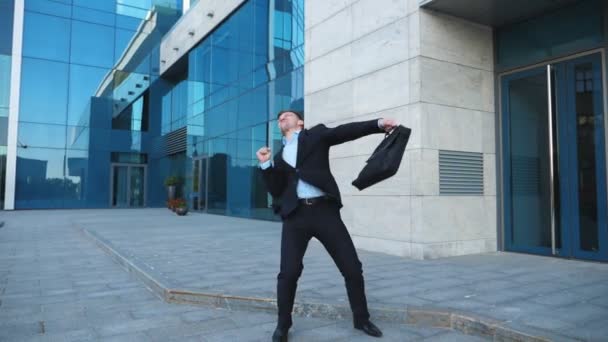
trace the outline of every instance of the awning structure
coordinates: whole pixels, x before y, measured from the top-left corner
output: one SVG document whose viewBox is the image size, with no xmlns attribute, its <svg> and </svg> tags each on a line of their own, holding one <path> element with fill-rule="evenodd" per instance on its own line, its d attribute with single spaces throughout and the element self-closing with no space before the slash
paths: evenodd
<svg viewBox="0 0 608 342">
<path fill-rule="evenodd" d="M 481 24 L 493 27 L 499 27 L 524 20 L 580 1 L 582 0 L 420 0 L 420 6 L 422 7 L 458 17 Z"/>
</svg>

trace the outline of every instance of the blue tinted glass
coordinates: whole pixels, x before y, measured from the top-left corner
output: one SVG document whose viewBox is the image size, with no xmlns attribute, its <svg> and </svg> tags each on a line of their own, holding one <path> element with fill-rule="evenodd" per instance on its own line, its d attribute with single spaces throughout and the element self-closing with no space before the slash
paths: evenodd
<svg viewBox="0 0 608 342">
<path fill-rule="evenodd" d="M 29 123 L 21 122 L 18 128 L 18 137 L 20 146 L 30 148 L 32 147 L 37 148 L 41 147 L 44 148 L 65 148 L 66 127 L 64 125 L 44 124 Z"/>
<path fill-rule="evenodd" d="M 88 151 L 68 150 L 66 152 L 66 165 L 65 188 L 65 194 L 63 206 L 69 208 L 73 208 L 96 207 L 89 202 L 93 202 L 92 197 L 99 197 L 99 194 L 95 195 L 91 190 L 95 190 L 90 188 L 92 182 L 88 174 L 92 168 L 91 161 Z M 95 181 L 104 182 L 99 177 Z"/>
<path fill-rule="evenodd" d="M 160 1 L 144 0 L 117 0 L 117 3 L 124 6 L 129 7 L 144 9 L 149 9 L 154 1 L 155 4 L 159 2 Z"/>
<path fill-rule="evenodd" d="M 0 146 L 5 146 L 7 145 L 8 131 L 8 117 L 0 117 Z M 1 164 L 0 166 L 0 173 L 5 171 L 2 170 L 3 166 Z M 2 154 L 0 154 L 0 158 L 2 158 Z M 0 178 L 0 185 L 2 181 Z M 0 197 L 2 196 L 0 193 Z"/>
<path fill-rule="evenodd" d="M 115 46 L 114 50 L 115 54 L 114 59 L 116 63 L 126 51 L 129 43 L 136 33 L 135 31 L 132 31 L 120 29 L 116 29 Z"/>
<path fill-rule="evenodd" d="M 68 118 L 67 125 L 80 125 L 90 121 L 91 109 L 91 98 L 100 96 L 96 92 L 110 73 L 110 69 L 105 69 L 101 68 L 84 66 L 73 64 L 70 67 Z"/>
<path fill-rule="evenodd" d="M 110 153 L 102 151 L 92 151 L 88 153 L 84 151 L 70 150 L 66 150 L 66 193 L 64 206 L 70 208 L 99 208 L 108 207 L 109 203 L 110 175 Z"/>
<path fill-rule="evenodd" d="M 0 117 L 8 117 L 9 101 L 10 97 L 11 63 L 11 57 L 6 55 L 0 55 Z"/>
<path fill-rule="evenodd" d="M 16 209 L 31 208 L 59 208 L 63 207 L 63 201 L 65 194 L 64 169 L 65 157 L 65 149 L 18 148 L 17 156 L 15 205 Z"/>
<path fill-rule="evenodd" d="M 37 12 L 57 16 L 68 18 L 71 16 L 71 7 L 70 5 L 71 1 L 67 0 L 26 0 L 25 5 L 25 9 L 29 11 Z"/>
<path fill-rule="evenodd" d="M 269 118 L 274 118 L 274 111 L 286 107 L 303 96 L 303 1 L 278 0 L 273 3 L 275 11 L 270 11 L 268 0 L 253 0 L 246 3 L 189 54 L 189 75 L 188 116 L 189 153 L 193 155 L 210 154 L 209 171 L 208 212 L 250 217 L 271 218 L 272 214 L 268 207 L 268 196 L 257 167 L 254 152 L 260 146 L 266 144 Z M 270 47 L 268 35 L 271 21 L 275 25 L 273 29 L 275 36 Z M 275 60 L 269 61 L 270 48 Z M 269 21 L 269 11 L 273 18 Z M 192 176 L 190 169 L 187 174 Z"/>
<path fill-rule="evenodd" d="M 116 27 L 132 31 L 136 31 L 140 25 L 142 18 L 136 17 L 131 16 L 122 14 L 124 11 L 117 10 L 116 23 Z M 141 12 L 141 9 L 136 11 Z"/>
<path fill-rule="evenodd" d="M 598 46 L 604 40 L 603 7 L 603 2 L 599 0 L 581 1 L 577 4 L 543 16 L 497 30 L 498 69 L 503 69 L 537 62 L 554 56 L 558 56 Z"/>
<path fill-rule="evenodd" d="M 151 7 L 151 0 L 117 0 L 117 13 L 121 15 L 131 17 L 144 19 L 148 11 Z"/>
<path fill-rule="evenodd" d="M 12 50 L 13 19 L 14 1 L 0 1 L 0 55 L 3 54 L 10 55 Z"/>
<path fill-rule="evenodd" d="M 108 12 L 115 13 L 116 9 L 116 0 L 72 0 L 74 6 L 89 8 L 102 11 Z"/>
<path fill-rule="evenodd" d="M 114 59 L 114 28 L 107 26 L 82 22 L 78 21 L 73 21 L 71 55 L 71 62 L 86 65 L 112 68 Z"/>
<path fill-rule="evenodd" d="M 67 103 L 68 95 L 68 64 L 43 60 L 28 58 L 23 58 L 21 84 L 20 113 L 19 120 L 23 121 L 43 123 L 65 124 L 66 120 Z"/>
<path fill-rule="evenodd" d="M 72 18 L 88 22 L 101 24 L 105 25 L 114 26 L 116 18 L 115 14 L 112 12 L 102 11 L 84 7 L 80 7 L 74 6 L 73 9 Z"/>
<path fill-rule="evenodd" d="M 96 128 L 92 129 L 90 127 L 80 126 L 67 126 L 66 131 L 66 145 L 68 149 L 81 150 L 85 150 L 89 149 L 90 145 L 90 141 L 91 135 L 96 135 L 100 134 L 100 129 Z M 97 148 L 101 148 L 101 146 L 97 146 Z"/>
<path fill-rule="evenodd" d="M 66 62 L 69 61 L 70 41 L 70 20 L 62 18 L 30 12 L 25 12 L 24 22 L 23 56 L 34 57 Z"/>
</svg>

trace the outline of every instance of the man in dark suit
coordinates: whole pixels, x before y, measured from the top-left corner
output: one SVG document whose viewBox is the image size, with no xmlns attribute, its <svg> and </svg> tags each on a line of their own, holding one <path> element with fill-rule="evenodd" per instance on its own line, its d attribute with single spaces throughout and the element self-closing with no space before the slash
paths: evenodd
<svg viewBox="0 0 608 342">
<path fill-rule="evenodd" d="M 322 124 L 304 130 L 303 114 L 294 110 L 285 110 L 278 113 L 278 124 L 283 136 L 283 148 L 274 156 L 274 165 L 271 160 L 271 150 L 267 147 L 262 147 L 256 152 L 265 182 L 269 191 L 281 204 L 274 209 L 280 215 L 283 221 L 281 244 L 281 262 L 277 286 L 278 324 L 272 338 L 273 341 L 287 341 L 288 331 L 292 324 L 292 311 L 296 292 L 297 282 L 303 270 L 303 259 L 308 243 L 312 237 L 317 238 L 324 246 L 336 264 L 344 278 L 353 317 L 354 327 L 372 336 L 379 337 L 383 334 L 370 320 L 365 294 L 362 267 L 350 236 L 341 218 L 339 210 L 342 206 L 341 198 L 338 187 L 329 167 L 329 147 L 372 134 L 387 132 L 397 126 L 395 120 L 385 119 L 348 123 L 331 129 Z"/>
</svg>

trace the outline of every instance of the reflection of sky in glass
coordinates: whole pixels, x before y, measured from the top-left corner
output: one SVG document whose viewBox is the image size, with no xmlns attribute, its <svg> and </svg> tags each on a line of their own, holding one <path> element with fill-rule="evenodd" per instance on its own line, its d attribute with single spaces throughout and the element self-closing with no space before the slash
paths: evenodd
<svg viewBox="0 0 608 342">
<path fill-rule="evenodd" d="M 59 124 L 65 124 L 68 95 L 68 75 L 69 65 L 64 63 L 23 57 L 22 65 L 20 113 L 19 121 Z"/>
<path fill-rule="evenodd" d="M 12 52 L 12 35 L 14 4 L 13 0 L 8 1 L 0 0 L 0 55 L 10 55 Z"/>
<path fill-rule="evenodd" d="M 68 108 L 68 125 L 77 125 L 81 122 L 81 117 L 89 114 L 91 97 L 94 95 L 99 83 L 109 71 L 108 69 L 71 64 L 70 69 L 69 105 Z"/>
<path fill-rule="evenodd" d="M 42 179 L 63 178 L 64 172 L 65 149 L 32 148 L 18 149 L 18 162 L 22 167 L 17 174 L 20 177 L 33 177 L 38 178 L 42 177 Z"/>
<path fill-rule="evenodd" d="M 188 70 L 188 153 L 199 156 L 210 155 L 209 184 L 220 184 L 209 192 L 209 208 L 229 215 L 264 217 L 263 212 L 268 210 L 268 196 L 256 171 L 257 161 L 255 153 L 259 147 L 267 144 L 268 135 L 279 136 L 275 122 L 268 123 L 269 119 L 274 119 L 276 111 L 288 106 L 295 100 L 303 97 L 303 47 L 304 41 L 303 0 L 287 1 L 252 0 L 247 2 L 204 40 L 190 52 Z M 171 131 L 171 112 L 163 112 L 163 121 L 167 132 Z"/>
<path fill-rule="evenodd" d="M 255 184 L 255 150 L 266 142 L 269 129 L 268 118 L 274 119 L 274 112 L 303 96 L 303 0 L 287 1 L 249 0 L 190 53 L 188 73 L 154 83 L 154 67 L 158 67 L 158 51 L 153 59 L 144 55 L 134 57 L 128 49 L 150 49 L 160 41 L 161 34 L 154 32 L 150 35 L 150 23 L 141 24 L 151 6 L 160 5 L 181 9 L 180 1 L 168 0 L 75 0 L 65 8 L 56 2 L 30 0 L 26 6 L 20 135 L 29 148 L 19 148 L 18 174 L 30 180 L 19 183 L 17 203 L 23 207 L 58 207 L 93 203 L 99 206 L 108 206 L 110 179 L 109 152 L 135 152 L 150 153 L 155 134 L 171 132 L 188 125 L 189 150 L 195 145 L 199 153 L 224 154 L 218 161 L 228 167 L 224 173 L 226 187 L 223 207 L 238 211 L 251 209 L 253 199 L 264 188 Z M 127 108 L 132 115 L 128 118 L 132 131 L 112 129 L 112 118 Z M 146 132 L 141 131 L 143 122 L 142 111 L 147 106 L 155 116 L 146 125 Z M 171 169 L 188 170 L 183 155 L 178 166 L 172 165 Z M 150 101 L 144 105 L 142 94 L 150 85 Z M 269 15 L 273 16 L 274 27 L 269 27 Z M 137 33 L 137 28 L 145 28 L 147 32 Z M 147 39 L 154 43 L 140 45 Z M 151 177 L 165 177 L 159 174 Z"/>
<path fill-rule="evenodd" d="M 129 150 L 142 151 L 147 140 L 142 132 L 143 99 L 133 104 L 132 126 L 137 132 L 115 132 L 111 127 L 114 105 L 120 103 L 125 109 L 149 87 L 151 66 L 159 63 L 150 61 L 149 52 L 160 43 L 161 34 L 155 31 L 157 21 L 145 22 L 150 8 L 156 5 L 177 8 L 181 1 L 125 0 L 73 0 L 67 1 L 27 0 L 25 7 L 22 74 L 18 139 L 17 183 L 16 206 L 24 208 L 76 207 L 90 205 L 98 207 L 107 205 L 106 187 L 102 185 L 109 181 L 109 162 L 106 158 L 111 151 Z M 3 110 L 5 75 L 9 74 L 10 59 L 0 57 L 0 116 Z M 165 22 L 175 20 L 177 13 L 163 11 L 158 20 Z M 137 32 L 144 27 L 146 32 Z M 97 187 L 97 191 L 86 191 Z"/>
<path fill-rule="evenodd" d="M 11 62 L 11 57 L 6 55 L 0 55 L 0 117 L 8 117 L 8 113 L 10 93 Z"/>
</svg>

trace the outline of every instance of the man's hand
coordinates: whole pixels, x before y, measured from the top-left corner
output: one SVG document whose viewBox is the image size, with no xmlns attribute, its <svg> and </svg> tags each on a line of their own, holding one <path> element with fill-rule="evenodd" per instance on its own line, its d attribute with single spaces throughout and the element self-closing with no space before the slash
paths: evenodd
<svg viewBox="0 0 608 342">
<path fill-rule="evenodd" d="M 271 159 L 271 149 L 267 147 L 261 147 L 256 153 L 256 155 L 260 163 L 263 163 Z"/>
<path fill-rule="evenodd" d="M 398 123 L 393 119 L 380 119 L 380 126 L 385 132 L 389 132 L 393 130 L 394 128 L 398 126 Z"/>
</svg>

